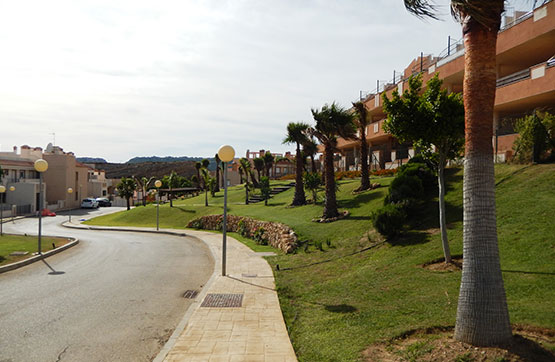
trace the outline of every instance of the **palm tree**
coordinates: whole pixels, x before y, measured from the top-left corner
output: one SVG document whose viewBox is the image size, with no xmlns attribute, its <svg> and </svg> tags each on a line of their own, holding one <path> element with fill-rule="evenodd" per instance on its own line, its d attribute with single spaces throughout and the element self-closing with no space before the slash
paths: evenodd
<svg viewBox="0 0 555 362">
<path fill-rule="evenodd" d="M 300 122 L 290 122 L 287 126 L 287 135 L 283 142 L 288 144 L 295 143 L 296 145 L 296 177 L 294 198 L 291 205 L 297 206 L 306 204 L 306 199 L 303 184 L 303 171 L 304 169 L 303 164 L 304 158 L 301 151 L 301 144 L 306 143 L 306 137 L 305 133 L 309 126 L 308 124 Z"/>
<path fill-rule="evenodd" d="M 208 165 L 209 167 L 210 161 L 207 159 L 203 159 L 201 162 L 201 167 L 204 169 L 208 170 Z M 205 191 L 208 187 L 205 177 L 203 175 L 202 179 L 203 185 L 203 189 L 205 189 Z"/>
<path fill-rule="evenodd" d="M 465 156 L 463 198 L 463 247 L 464 259 L 455 330 L 455 339 L 464 342 L 476 345 L 486 346 L 498 344 L 508 340 L 512 335 L 499 259 L 496 223 L 493 151 L 491 139 L 493 134 L 493 110 L 496 87 L 496 43 L 504 6 L 504 0 L 481 1 L 477 0 L 451 0 L 452 15 L 461 22 L 465 49 L 465 66 L 463 88 L 463 95 L 465 111 Z M 404 0 L 405 5 L 409 11 L 420 17 L 428 17 L 435 18 L 435 7 L 425 0 Z"/>
<path fill-rule="evenodd" d="M 248 194 L 249 186 L 249 174 L 251 167 L 250 163 L 247 158 L 243 157 L 239 160 L 240 164 L 240 168 L 245 176 L 245 192 L 246 196 L 245 200 L 245 204 L 249 204 Z"/>
<path fill-rule="evenodd" d="M 208 192 L 208 186 L 210 182 L 210 176 L 209 172 L 206 167 L 205 169 L 204 166 L 201 170 L 201 175 L 202 173 L 204 187 L 205 195 L 205 206 L 208 206 L 208 196 L 207 198 Z"/>
<path fill-rule="evenodd" d="M 135 177 L 136 182 L 141 189 L 142 191 L 142 200 L 143 206 L 146 206 L 146 200 L 147 202 L 146 195 L 149 186 L 155 179 L 155 177 L 152 177 L 148 178 L 143 176 L 139 179 Z"/>
<path fill-rule="evenodd" d="M 116 187 L 119 196 L 126 199 L 127 205 L 127 210 L 130 210 L 130 198 L 134 196 L 134 192 L 136 189 L 136 183 L 134 179 L 132 178 L 127 178 L 123 177 L 120 182 Z"/>
<path fill-rule="evenodd" d="M 357 139 L 359 142 L 360 149 L 361 169 L 361 182 L 360 186 L 357 191 L 367 190 L 371 188 L 370 182 L 368 160 L 368 144 L 366 138 L 366 129 L 370 122 L 370 120 L 367 109 L 363 102 L 359 101 L 360 102 L 352 103 L 354 111 L 355 116 L 354 121 L 357 128 L 359 132 Z"/>
<path fill-rule="evenodd" d="M 203 189 L 201 187 L 201 180 L 200 171 L 202 167 L 202 163 L 197 161 L 196 163 L 195 161 L 195 166 L 197 173 L 197 186 L 199 189 Z"/>
<path fill-rule="evenodd" d="M 258 157 L 253 160 L 254 166 L 254 167 L 256 170 L 258 175 L 258 179 L 261 180 L 261 174 L 260 172 L 264 170 L 264 161 L 262 158 Z"/>
<path fill-rule="evenodd" d="M 175 171 L 172 171 L 169 176 L 168 179 L 169 195 L 170 203 L 170 207 L 173 207 L 173 195 L 172 190 L 174 185 L 175 186 L 178 176 Z"/>
<path fill-rule="evenodd" d="M 264 154 L 263 158 L 265 166 L 266 172 L 266 176 L 270 177 L 270 169 L 272 168 L 274 161 L 274 156 L 268 151 Z"/>
<path fill-rule="evenodd" d="M 216 181 L 213 192 L 218 192 L 220 191 L 219 186 L 220 179 L 219 175 L 220 171 L 220 159 L 217 153 L 215 155 L 216 168 L 216 172 L 215 179 Z"/>
<path fill-rule="evenodd" d="M 307 136 L 303 145 L 303 156 L 306 157 L 310 157 L 311 161 L 311 172 L 317 172 L 317 170 L 315 160 L 315 156 L 318 152 L 318 146 L 316 142 L 314 140 L 312 136 L 308 135 Z"/>
<path fill-rule="evenodd" d="M 312 115 L 317 124 L 309 132 L 320 141 L 324 147 L 324 177 L 326 198 L 324 208 L 323 219 L 333 218 L 339 216 L 336 199 L 336 189 L 335 180 L 333 159 L 337 144 L 337 136 L 342 137 L 344 139 L 352 139 L 355 135 L 356 130 L 351 113 L 334 103 L 330 105 L 324 105 L 321 110 L 311 109 Z"/>
</svg>

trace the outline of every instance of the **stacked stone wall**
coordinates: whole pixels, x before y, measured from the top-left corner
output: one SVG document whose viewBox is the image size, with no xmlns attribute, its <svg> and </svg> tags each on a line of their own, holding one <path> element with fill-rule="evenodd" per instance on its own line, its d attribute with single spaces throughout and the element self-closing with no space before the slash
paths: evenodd
<svg viewBox="0 0 555 362">
<path fill-rule="evenodd" d="M 227 215 L 227 231 L 239 233 L 246 237 L 253 238 L 256 232 L 263 229 L 262 238 L 267 241 L 269 245 L 280 249 L 286 253 L 294 251 L 297 246 L 298 238 L 294 232 L 289 226 L 279 223 L 258 220 L 247 217 L 232 215 Z M 207 215 L 190 221 L 186 227 L 209 230 L 222 230 L 223 215 Z"/>
</svg>

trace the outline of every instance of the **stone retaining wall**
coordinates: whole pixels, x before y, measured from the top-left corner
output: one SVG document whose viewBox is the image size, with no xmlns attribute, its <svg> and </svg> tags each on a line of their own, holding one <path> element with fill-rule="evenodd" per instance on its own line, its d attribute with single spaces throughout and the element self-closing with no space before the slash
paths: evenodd
<svg viewBox="0 0 555 362">
<path fill-rule="evenodd" d="M 261 228 L 264 230 L 262 237 L 272 246 L 280 249 L 286 253 L 290 253 L 296 249 L 298 240 L 297 236 L 291 228 L 286 225 L 279 223 L 257 220 L 246 217 L 231 215 L 227 215 L 227 231 L 241 233 L 240 227 L 243 229 L 243 235 L 247 237 L 252 238 L 257 230 Z M 207 215 L 190 221 L 186 227 L 209 230 L 222 230 L 223 215 Z M 239 225 L 242 220 L 242 227 Z"/>
</svg>

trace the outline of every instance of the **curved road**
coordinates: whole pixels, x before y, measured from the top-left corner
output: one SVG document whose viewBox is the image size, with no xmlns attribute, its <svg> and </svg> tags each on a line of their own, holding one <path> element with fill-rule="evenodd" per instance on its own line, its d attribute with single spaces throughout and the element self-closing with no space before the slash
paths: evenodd
<svg viewBox="0 0 555 362">
<path fill-rule="evenodd" d="M 96 231 L 69 229 L 59 226 L 68 216 L 43 218 L 43 235 L 75 236 L 81 240 L 79 244 L 61 253 L 25 267 L 0 275 L 0 361 L 149 361 L 155 357 L 182 318 L 192 301 L 181 296 L 187 289 L 200 290 L 212 274 L 214 263 L 210 251 L 203 243 L 193 238 L 143 233 Z M 35 217 L 4 224 L 5 232 L 37 234 L 38 221 Z M 73 212 L 91 216 L 116 210 L 112 208 L 86 212 L 81 210 Z"/>
</svg>

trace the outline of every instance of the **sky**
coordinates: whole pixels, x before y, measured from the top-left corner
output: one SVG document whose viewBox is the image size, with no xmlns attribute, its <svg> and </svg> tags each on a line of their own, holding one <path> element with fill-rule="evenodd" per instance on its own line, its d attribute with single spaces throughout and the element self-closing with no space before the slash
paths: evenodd
<svg viewBox="0 0 555 362">
<path fill-rule="evenodd" d="M 0 0 L 0 151 L 23 145 L 46 147 L 49 141 L 81 157 L 101 157 L 111 162 L 124 162 L 135 156 L 190 156 L 213 157 L 222 144 L 231 144 L 239 156 L 262 149 L 278 152 L 293 150 L 294 146 L 282 144 L 288 122 L 313 122 L 311 111 L 334 101 L 346 108 L 359 98 L 359 92 L 374 90 L 377 80 L 389 80 L 422 53 L 438 55 L 447 45 L 447 36 L 460 40 L 461 28 L 449 15 L 448 1 L 438 1 L 443 21 L 423 21 L 409 14 L 404 8 L 402 0 L 242 0 L 88 1 L 20 1 Z M 516 0 L 508 6 L 525 7 Z"/>
</svg>

